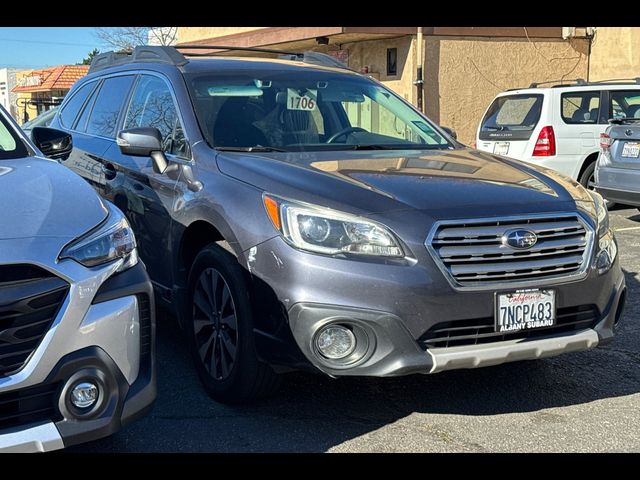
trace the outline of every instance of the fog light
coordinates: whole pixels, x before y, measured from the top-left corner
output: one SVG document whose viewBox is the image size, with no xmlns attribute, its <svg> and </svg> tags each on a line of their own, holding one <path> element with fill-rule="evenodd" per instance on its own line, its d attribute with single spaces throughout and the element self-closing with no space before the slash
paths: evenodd
<svg viewBox="0 0 640 480">
<path fill-rule="evenodd" d="M 316 345 L 319 351 L 325 358 L 333 360 L 343 359 L 353 353 L 356 347 L 356 340 L 352 331 L 344 326 L 335 324 L 322 328 L 316 337 Z"/>
<path fill-rule="evenodd" d="M 80 409 L 84 409 L 94 406 L 98 399 L 99 390 L 96 384 L 88 382 L 82 382 L 73 387 L 70 394 L 70 402 L 76 407 Z"/>
</svg>

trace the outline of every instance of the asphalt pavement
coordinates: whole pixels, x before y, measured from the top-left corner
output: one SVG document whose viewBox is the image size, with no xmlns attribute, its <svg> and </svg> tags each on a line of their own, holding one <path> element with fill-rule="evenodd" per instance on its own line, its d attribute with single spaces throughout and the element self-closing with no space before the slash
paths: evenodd
<svg viewBox="0 0 640 480">
<path fill-rule="evenodd" d="M 640 212 L 635 209 L 614 209 L 610 219 L 619 239 L 621 265 L 625 273 L 628 290 L 627 308 L 617 337 L 613 343 L 590 351 L 562 355 L 554 358 L 472 370 L 453 371 L 430 376 L 420 375 L 390 379 L 348 378 L 334 380 L 317 375 L 296 373 L 287 375 L 284 385 L 275 396 L 250 406 L 230 407 L 213 402 L 201 388 L 187 352 L 183 338 L 172 319 L 160 319 L 158 327 L 158 398 L 152 413 L 111 437 L 69 449 L 75 452 L 604 452 L 640 451 L 640 238 Z"/>
</svg>

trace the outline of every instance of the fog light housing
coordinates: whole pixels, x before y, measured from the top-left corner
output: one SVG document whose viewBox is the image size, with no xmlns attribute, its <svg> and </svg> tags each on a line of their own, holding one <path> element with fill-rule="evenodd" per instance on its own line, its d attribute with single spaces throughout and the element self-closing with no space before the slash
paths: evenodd
<svg viewBox="0 0 640 480">
<path fill-rule="evenodd" d="M 315 342 L 318 352 L 324 357 L 331 360 L 338 360 L 346 358 L 354 352 L 356 348 L 356 340 L 355 336 L 351 330 L 343 325 L 331 324 L 320 329 L 316 336 Z"/>
<path fill-rule="evenodd" d="M 75 385 L 70 392 L 70 402 L 75 407 L 82 410 L 88 409 L 94 406 L 98 400 L 99 394 L 99 389 L 96 384 L 89 382 L 82 382 Z"/>
</svg>

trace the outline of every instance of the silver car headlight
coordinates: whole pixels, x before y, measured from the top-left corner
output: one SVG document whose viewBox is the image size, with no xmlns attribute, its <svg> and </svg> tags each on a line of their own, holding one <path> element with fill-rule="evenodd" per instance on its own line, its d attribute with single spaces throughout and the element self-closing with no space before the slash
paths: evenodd
<svg viewBox="0 0 640 480">
<path fill-rule="evenodd" d="M 597 230 L 598 246 L 593 267 L 597 269 L 599 274 L 603 274 L 609 271 L 613 265 L 618 251 L 615 237 L 613 232 L 610 228 L 609 216 L 605 201 L 601 195 L 593 191 L 588 191 L 593 200 L 593 203 L 587 202 L 576 202 L 578 207 L 590 215 L 597 223 Z"/>
<path fill-rule="evenodd" d="M 86 236 L 80 238 L 65 247 L 60 255 L 59 259 L 69 258 L 74 260 L 86 267 L 93 267 L 106 264 L 121 259 L 125 259 L 116 271 L 121 272 L 136 265 L 138 260 L 135 236 L 126 218 L 111 208 L 110 215 L 106 223 L 95 231 Z"/>
<path fill-rule="evenodd" d="M 310 204 L 279 199 L 265 194 L 263 200 L 266 211 L 274 226 L 289 244 L 299 249 L 312 252 L 333 255 L 341 253 L 382 257 L 403 257 L 404 253 L 397 239 L 385 226 L 373 221 L 357 216 Z"/>
</svg>

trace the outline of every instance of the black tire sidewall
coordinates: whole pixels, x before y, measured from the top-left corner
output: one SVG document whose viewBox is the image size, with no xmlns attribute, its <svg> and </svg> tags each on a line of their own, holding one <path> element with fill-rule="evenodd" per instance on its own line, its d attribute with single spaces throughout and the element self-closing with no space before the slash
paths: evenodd
<svg viewBox="0 0 640 480">
<path fill-rule="evenodd" d="M 584 188 L 588 188 L 588 183 L 589 179 L 593 174 L 595 170 L 596 164 L 596 162 L 593 162 L 587 166 L 580 177 L 579 181 Z"/>
<path fill-rule="evenodd" d="M 243 401 L 249 390 L 253 379 L 257 374 L 258 362 L 255 346 L 253 329 L 254 325 L 249 293 L 243 271 L 236 258 L 217 245 L 211 244 L 203 249 L 197 256 L 193 264 L 189 275 L 188 290 L 188 309 L 185 330 L 198 375 L 208 393 L 217 400 L 231 402 Z M 199 279 L 202 272 L 208 268 L 213 268 L 221 274 L 229 287 L 236 311 L 237 321 L 237 334 L 236 357 L 230 374 L 227 378 L 219 380 L 210 375 L 199 356 L 193 328 L 193 296 L 196 283 Z"/>
</svg>

